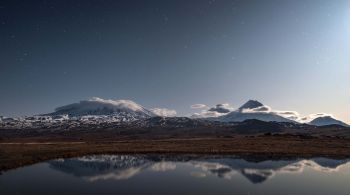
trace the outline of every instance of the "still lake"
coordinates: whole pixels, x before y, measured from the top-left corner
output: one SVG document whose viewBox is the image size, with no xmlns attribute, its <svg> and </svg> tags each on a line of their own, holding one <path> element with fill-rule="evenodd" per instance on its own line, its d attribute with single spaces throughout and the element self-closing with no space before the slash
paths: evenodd
<svg viewBox="0 0 350 195">
<path fill-rule="evenodd" d="M 350 161 L 344 159 L 340 160 L 324 158 L 300 159 L 273 159 L 253 157 L 221 156 L 174 155 L 95 155 L 83 157 L 53 160 L 4 172 L 0 176 L 0 195 L 23 194 L 29 195 L 48 194 L 72 194 L 77 195 L 106 194 L 150 194 L 155 195 L 162 194 L 198 194 L 202 195 L 211 194 L 218 194 L 222 195 L 229 194 L 267 194 L 271 195 L 278 194 L 305 194 L 346 195 L 350 194 Z"/>
</svg>

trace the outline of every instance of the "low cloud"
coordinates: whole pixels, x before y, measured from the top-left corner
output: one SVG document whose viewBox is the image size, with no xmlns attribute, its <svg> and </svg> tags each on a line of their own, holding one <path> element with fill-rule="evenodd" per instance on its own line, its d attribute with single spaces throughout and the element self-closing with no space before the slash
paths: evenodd
<svg viewBox="0 0 350 195">
<path fill-rule="evenodd" d="M 295 111 L 273 111 L 277 114 L 288 119 L 293 120 L 299 122 L 301 122 L 303 117 L 301 117 L 299 113 Z"/>
<path fill-rule="evenodd" d="M 270 107 L 266 105 L 251 109 L 243 109 L 242 112 L 245 113 L 266 113 L 275 114 L 283 117 L 297 122 L 304 123 L 309 122 L 309 118 L 308 116 L 306 117 L 301 116 L 298 112 L 294 111 L 284 111 L 274 110 Z M 306 118 L 308 119 L 305 119 Z"/>
<path fill-rule="evenodd" d="M 217 117 L 227 114 L 225 113 L 220 113 L 215 111 L 201 110 L 203 111 L 199 113 L 195 113 L 190 117 L 193 118 L 204 118 Z"/>
<path fill-rule="evenodd" d="M 206 108 L 208 107 L 204 104 L 196 104 L 189 106 L 193 109 L 201 109 Z"/>
<path fill-rule="evenodd" d="M 169 109 L 165 108 L 152 108 L 154 109 L 150 109 L 153 113 L 159 116 L 168 117 L 172 117 L 176 116 L 177 113 L 176 110 Z"/>
<path fill-rule="evenodd" d="M 273 111 L 277 114 L 281 116 L 301 123 L 306 123 L 310 122 L 315 119 L 320 117 L 324 117 L 328 116 L 333 118 L 335 117 L 331 114 L 325 113 L 321 113 L 311 114 L 304 116 L 300 115 L 298 112 L 294 111 Z"/>
<path fill-rule="evenodd" d="M 264 106 L 266 105 L 255 108 L 249 109 L 244 109 L 240 112 L 247 113 L 259 113 L 263 112 L 264 113 L 268 113 L 272 111 L 272 109 L 268 106 Z"/>
<path fill-rule="evenodd" d="M 127 109 L 135 111 L 139 111 L 144 109 L 142 106 L 130 100 L 118 100 L 104 99 L 97 97 L 93 97 L 92 99 L 86 100 L 80 101 L 80 102 L 67 105 L 56 108 L 55 111 L 75 110 L 84 109 L 84 110 L 89 109 L 102 109 L 107 108 L 113 110 L 123 109 Z"/>
<path fill-rule="evenodd" d="M 324 113 L 318 113 L 314 114 L 310 114 L 309 117 L 312 118 L 324 117 L 328 116 L 333 117 L 333 115 L 332 114 Z"/>
<path fill-rule="evenodd" d="M 315 119 L 319 117 L 324 117 L 328 116 L 333 118 L 335 117 L 331 114 L 325 113 L 319 113 L 307 115 L 302 115 L 300 114 L 296 111 L 286 111 L 274 110 L 270 107 L 265 105 L 254 108 L 238 109 L 234 111 L 236 112 L 249 113 L 266 113 L 275 114 L 296 122 L 303 123 L 308 123 Z M 217 105 L 213 107 L 208 109 L 204 109 L 200 112 L 195 113 L 190 117 L 195 118 L 204 118 L 217 117 L 225 115 L 235 110 L 227 103 L 225 104 L 217 104 Z M 196 104 L 191 106 L 191 108 L 209 108 L 205 105 L 203 104 Z"/>
<path fill-rule="evenodd" d="M 195 118 L 203 118 L 218 117 L 226 114 L 234 110 L 233 109 L 230 105 L 231 104 L 225 103 L 221 103 L 223 104 L 218 104 L 211 108 L 202 110 L 200 113 L 195 113 L 190 117 Z M 196 105 L 192 105 L 191 108 L 207 108 L 209 107 L 203 104 L 194 104 Z"/>
<path fill-rule="evenodd" d="M 325 113 L 318 113 L 314 114 L 311 114 L 306 117 L 306 120 L 309 122 L 317 118 L 322 117 L 330 117 L 334 118 L 335 117 L 331 114 Z"/>
<path fill-rule="evenodd" d="M 225 104 L 218 104 L 214 107 L 209 109 L 208 111 L 222 113 L 228 113 L 234 110 L 233 109 L 228 103 L 223 103 Z"/>
<path fill-rule="evenodd" d="M 297 115 L 299 114 L 295 111 L 278 111 L 279 114 L 284 115 Z"/>
</svg>

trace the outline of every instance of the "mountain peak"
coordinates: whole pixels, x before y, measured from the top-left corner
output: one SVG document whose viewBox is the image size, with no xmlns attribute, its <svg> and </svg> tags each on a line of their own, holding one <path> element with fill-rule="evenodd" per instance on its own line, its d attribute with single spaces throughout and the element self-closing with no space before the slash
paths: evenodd
<svg viewBox="0 0 350 195">
<path fill-rule="evenodd" d="M 339 120 L 332 118 L 334 117 L 328 116 L 321 116 L 323 117 L 319 117 L 314 119 L 310 122 L 309 123 L 309 124 L 318 126 L 333 125 L 339 125 L 347 127 L 349 127 L 349 125 Z"/>
<path fill-rule="evenodd" d="M 263 104 L 256 100 L 250 100 L 248 101 L 239 108 L 240 111 L 244 109 L 252 109 L 257 108 L 265 105 L 263 105 Z"/>
<path fill-rule="evenodd" d="M 80 101 L 81 102 L 71 104 L 56 108 L 54 113 L 50 113 L 49 115 L 56 115 L 67 114 L 70 116 L 74 116 L 95 115 L 106 115 L 123 112 L 126 113 L 132 113 L 147 116 L 154 116 L 154 114 L 150 111 L 138 104 L 130 100 L 107 100 L 100 98 L 91 98 L 93 99 Z"/>
</svg>

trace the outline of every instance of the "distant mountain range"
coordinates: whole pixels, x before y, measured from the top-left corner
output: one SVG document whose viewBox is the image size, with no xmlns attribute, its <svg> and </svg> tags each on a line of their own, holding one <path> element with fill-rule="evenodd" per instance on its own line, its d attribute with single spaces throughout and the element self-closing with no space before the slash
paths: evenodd
<svg viewBox="0 0 350 195">
<path fill-rule="evenodd" d="M 248 120 L 254 119 L 267 122 L 276 122 L 299 123 L 304 123 L 317 126 L 335 125 L 339 125 L 349 127 L 349 125 L 339 120 L 335 119 L 330 116 L 320 116 L 315 118 L 308 122 L 302 122 L 298 120 L 286 117 L 280 113 L 287 113 L 285 112 L 281 112 L 271 111 L 271 108 L 255 100 L 249 100 L 244 104 L 236 110 L 232 111 L 216 117 L 208 117 L 205 119 L 226 122 L 242 122 Z M 197 116 L 196 116 L 196 118 L 202 118 Z"/>
<path fill-rule="evenodd" d="M 347 127 L 350 125 L 329 116 L 320 116 L 308 122 L 301 122 L 290 117 L 287 117 L 280 112 L 272 111 L 271 108 L 255 100 L 250 100 L 237 109 L 233 110 L 225 108 L 223 104 L 219 104 L 214 108 L 209 109 L 210 112 L 220 112 L 220 114 L 211 117 L 198 115 L 191 117 L 168 117 L 160 116 L 159 112 L 155 112 L 140 105 L 130 100 L 106 100 L 99 98 L 94 98 L 90 100 L 86 100 L 56 108 L 54 112 L 45 114 L 28 117 L 10 118 L 0 117 L 0 129 L 28 129 L 32 128 L 39 129 L 60 129 L 65 128 L 69 129 L 80 128 L 102 128 L 106 127 L 110 128 L 115 127 L 151 127 L 156 125 L 160 126 L 173 128 L 182 127 L 215 126 L 229 126 L 230 123 L 241 123 L 248 120 L 257 120 L 265 122 L 271 122 L 297 124 L 305 124 L 317 126 L 337 125 Z"/>
</svg>

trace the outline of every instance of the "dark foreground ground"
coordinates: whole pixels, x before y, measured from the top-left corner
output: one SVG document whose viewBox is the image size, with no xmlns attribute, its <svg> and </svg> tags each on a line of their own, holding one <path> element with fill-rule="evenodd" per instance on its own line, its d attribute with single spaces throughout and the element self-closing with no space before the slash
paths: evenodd
<svg viewBox="0 0 350 195">
<path fill-rule="evenodd" d="M 106 141 L 102 140 L 80 140 L 48 139 L 42 138 L 38 139 L 30 138 L 4 139 L 0 141 L 0 171 L 3 171 L 35 163 L 57 158 L 64 158 L 95 154 L 138 154 L 151 153 L 174 154 L 224 154 L 247 155 L 255 155 L 273 158 L 284 157 L 302 157 L 306 158 L 318 156 L 336 158 L 350 158 L 350 139 L 335 137 L 314 137 L 290 135 L 260 135 L 258 136 L 239 136 L 227 138 L 183 138 L 179 139 L 173 138 L 151 139 L 144 139 L 110 140 Z"/>
</svg>

